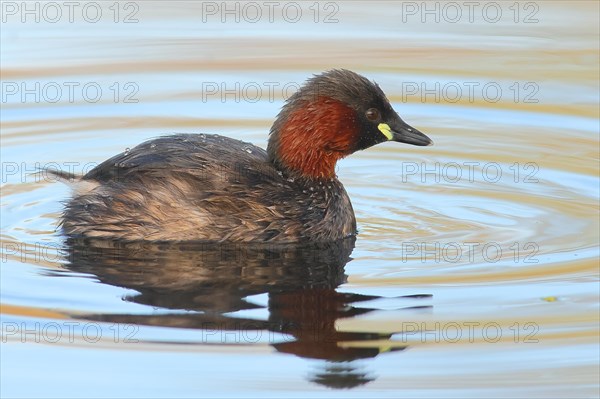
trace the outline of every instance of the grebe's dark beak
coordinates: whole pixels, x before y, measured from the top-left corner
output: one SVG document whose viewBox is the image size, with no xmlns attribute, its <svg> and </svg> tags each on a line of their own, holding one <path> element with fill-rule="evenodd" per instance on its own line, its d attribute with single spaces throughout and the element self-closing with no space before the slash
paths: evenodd
<svg viewBox="0 0 600 399">
<path fill-rule="evenodd" d="M 390 141 L 394 141 L 404 143 L 420 146 L 428 146 L 433 145 L 433 141 L 423 133 L 407 124 L 402 119 L 398 118 L 389 123 L 391 124 L 383 123 L 379 124 L 378 128 Z"/>
</svg>

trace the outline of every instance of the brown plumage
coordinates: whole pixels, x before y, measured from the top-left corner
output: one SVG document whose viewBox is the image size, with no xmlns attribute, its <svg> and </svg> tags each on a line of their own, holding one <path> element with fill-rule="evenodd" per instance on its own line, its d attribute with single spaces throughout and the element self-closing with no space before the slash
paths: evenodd
<svg viewBox="0 0 600 399">
<path fill-rule="evenodd" d="M 179 134 L 151 140 L 107 160 L 79 179 L 59 172 L 60 177 L 76 180 L 74 197 L 67 203 L 62 221 L 63 230 L 70 236 L 98 237 L 126 240 L 177 241 L 181 240 L 294 242 L 299 241 L 333 241 L 356 233 L 356 221 L 350 200 L 340 181 L 335 177 L 335 165 L 338 160 L 356 151 L 390 140 L 428 146 L 432 140 L 403 122 L 393 109 L 379 87 L 358 74 L 345 70 L 333 70 L 314 77 L 287 101 L 272 127 L 267 151 L 248 143 L 217 135 L 195 134 Z"/>
</svg>

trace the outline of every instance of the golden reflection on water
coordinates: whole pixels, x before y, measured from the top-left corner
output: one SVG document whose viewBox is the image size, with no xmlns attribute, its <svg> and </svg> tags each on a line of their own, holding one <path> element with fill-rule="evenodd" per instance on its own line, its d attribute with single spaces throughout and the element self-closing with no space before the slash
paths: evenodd
<svg viewBox="0 0 600 399">
<path fill-rule="evenodd" d="M 597 358 L 598 320 L 599 163 L 598 1 L 548 2 L 538 2 L 537 23 L 458 23 L 423 23 L 417 18 L 402 22 L 401 6 L 393 2 L 339 3 L 339 25 L 257 25 L 256 32 L 241 23 L 225 37 L 220 23 L 199 24 L 200 2 L 151 2 L 139 7 L 140 24 L 85 27 L 74 36 L 67 25 L 39 26 L 40 31 L 21 23 L 3 26 L 2 81 L 60 81 L 137 82 L 140 87 L 137 104 L 116 103 L 106 96 L 97 103 L 4 101 L 1 124 L 3 163 L 27 164 L 27 177 L 36 162 L 98 162 L 143 140 L 163 133 L 184 131 L 221 133 L 265 146 L 268 129 L 284 96 L 278 91 L 270 102 L 202 101 L 201 82 L 300 82 L 312 74 L 337 66 L 356 70 L 378 81 L 405 120 L 434 138 L 435 146 L 423 149 L 384 144 L 344 160 L 337 171 L 353 200 L 360 230 L 352 258 L 323 294 L 303 285 L 298 296 L 273 293 L 271 288 L 290 276 L 277 265 L 269 268 L 246 268 L 236 283 L 250 280 L 249 270 L 267 273 L 257 290 L 272 296 L 255 322 L 271 316 L 266 332 L 283 319 L 303 324 L 310 316 L 323 321 L 334 340 L 313 344 L 324 353 L 308 353 L 314 347 L 261 341 L 251 345 L 206 345 L 192 340 L 183 345 L 175 339 L 143 340 L 136 346 L 104 339 L 94 348 L 153 353 L 242 354 L 250 363 L 258 353 L 271 354 L 274 364 L 285 359 L 272 354 L 274 350 L 312 358 L 329 353 L 373 353 L 376 359 L 365 368 L 383 376 L 374 378 L 329 366 L 310 371 L 315 381 L 340 371 L 379 389 L 397 389 L 393 378 L 402 375 L 403 389 L 456 389 L 466 386 L 500 397 L 506 381 L 536 396 L 576 394 L 583 397 L 597 394 Z M 3 320 L 109 320 L 196 329 L 196 313 L 183 318 L 172 309 L 184 308 L 190 298 L 162 283 L 198 282 L 179 267 L 186 262 L 171 262 L 172 272 L 162 281 L 150 271 L 135 282 L 122 270 L 93 267 L 83 275 L 72 274 L 77 267 L 59 256 L 35 259 L 30 254 L 35 242 L 51 243 L 60 256 L 62 239 L 55 229 L 66 190 L 55 183 L 16 175 L 2 174 Z M 406 81 L 435 87 L 435 83 L 499 82 L 505 93 L 498 102 L 464 96 L 455 101 L 405 93 Z M 406 251 L 418 243 L 495 243 L 505 251 L 491 263 L 479 252 L 453 263 Z M 478 163 L 475 180 L 454 182 L 443 174 L 407 174 L 406 168 L 451 164 Z M 423 341 L 423 335 L 406 329 L 438 330 L 446 325 L 479 322 L 474 341 L 464 334 L 459 340 Z M 153 318 L 121 307 L 121 296 L 132 304 L 147 287 L 164 290 L 154 305 L 164 313 Z M 511 328 L 517 322 L 520 329 L 530 323 L 538 329 L 530 347 L 515 346 Z M 522 251 L 529 242 L 537 245 L 533 264 L 515 260 L 511 247 L 516 242 Z M 505 176 L 496 182 L 480 178 L 483 164 L 499 164 Z M 386 356 L 415 363 L 408 371 L 377 366 Z M 504 333 L 494 345 L 484 338 L 481 327 L 496 322 Z M 106 296 L 82 276 L 106 281 L 104 286 L 125 287 Z M 220 298 L 239 304 L 249 292 L 242 290 Z M 352 298 L 374 293 L 372 300 L 355 303 L 339 296 L 344 291 Z M 533 102 L 524 101 L 527 82 L 538 88 Z M 535 164 L 534 182 L 525 182 L 528 164 Z M 212 315 L 227 323 L 243 314 Z M 321 318 L 320 307 L 331 306 L 334 316 Z M 63 345 L 90 350 L 82 340 Z M 433 295 L 419 300 L 402 298 L 414 294 Z M 66 281 L 79 291 L 72 293 L 59 284 Z M 203 303 L 196 311 L 219 310 Z M 295 377 L 307 374 L 302 369 L 289 372 Z M 516 82 L 521 91 L 517 98 L 511 88 Z M 521 174 L 511 176 L 515 163 Z M 176 304 L 167 299 L 181 295 Z"/>
</svg>

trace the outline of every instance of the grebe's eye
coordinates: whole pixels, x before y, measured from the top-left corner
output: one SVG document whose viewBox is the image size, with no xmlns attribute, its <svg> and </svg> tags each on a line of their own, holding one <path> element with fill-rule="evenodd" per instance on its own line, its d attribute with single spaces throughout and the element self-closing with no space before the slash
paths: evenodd
<svg viewBox="0 0 600 399">
<path fill-rule="evenodd" d="M 380 119 L 380 114 L 378 110 L 374 108 L 371 108 L 367 110 L 365 116 L 366 114 L 367 119 L 371 121 L 376 121 Z"/>
</svg>

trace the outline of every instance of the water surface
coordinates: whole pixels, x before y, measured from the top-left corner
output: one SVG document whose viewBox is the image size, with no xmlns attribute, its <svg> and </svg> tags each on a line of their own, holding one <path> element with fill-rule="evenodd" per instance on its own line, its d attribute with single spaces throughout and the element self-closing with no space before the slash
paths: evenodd
<svg viewBox="0 0 600 399">
<path fill-rule="evenodd" d="M 242 396 L 265 397 L 598 397 L 598 303 L 599 159 L 598 2 L 553 2 L 499 3 L 502 15 L 498 21 L 484 1 L 470 19 L 464 6 L 458 21 L 442 1 L 436 19 L 411 2 L 358 2 L 298 3 L 302 16 L 296 23 L 292 8 L 276 8 L 271 22 L 264 5 L 261 19 L 239 5 L 239 22 L 208 2 L 121 2 L 116 18 L 110 3 L 102 3 L 101 19 L 92 24 L 80 12 L 52 23 L 51 9 L 40 10 L 39 22 L 16 8 L 2 8 L 2 242 L 1 287 L 2 322 L 1 395 L 7 397 L 187 397 Z M 423 148 L 390 143 L 353 155 L 339 164 L 338 175 L 352 198 L 360 231 L 357 239 L 315 247 L 214 245 L 128 246 L 66 240 L 56 225 L 70 189 L 35 171 L 41 166 L 83 173 L 107 158 L 146 139 L 173 132 L 218 133 L 266 146 L 267 131 L 286 97 L 311 74 L 338 67 L 355 70 L 378 82 L 404 119 L 433 138 L 436 146 Z"/>
</svg>

